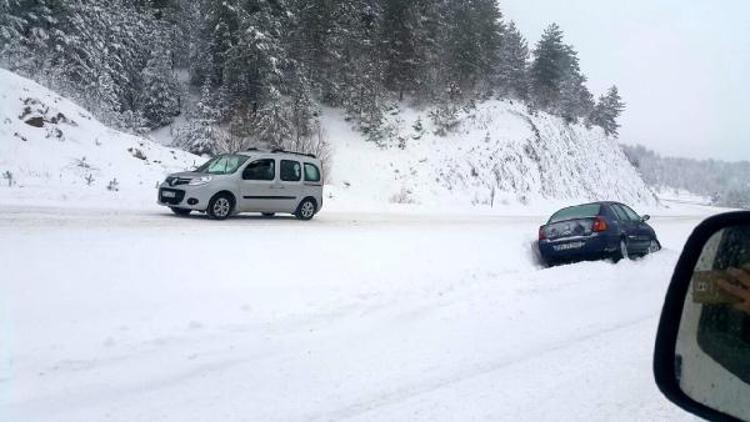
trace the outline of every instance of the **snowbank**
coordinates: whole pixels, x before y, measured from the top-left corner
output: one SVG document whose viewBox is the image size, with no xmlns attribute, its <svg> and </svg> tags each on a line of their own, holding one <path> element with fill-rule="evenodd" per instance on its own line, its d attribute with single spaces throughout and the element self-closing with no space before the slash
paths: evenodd
<svg viewBox="0 0 750 422">
<path fill-rule="evenodd" d="M 89 112 L 40 85 L 6 70 L 0 68 L 0 174 L 0 203 L 31 203 L 35 204 L 60 203 L 110 206 L 129 206 L 156 201 L 155 185 L 169 173 L 186 169 L 202 161 L 200 157 L 172 148 L 168 148 L 142 138 L 122 133 L 107 127 L 95 119 Z"/>
<path fill-rule="evenodd" d="M 428 112 L 405 108 L 393 110 L 388 117 L 388 128 L 395 134 L 393 143 L 384 147 L 365 141 L 338 110 L 324 109 L 324 126 L 334 150 L 331 180 L 333 197 L 347 198 L 343 205 L 415 204 L 430 207 L 473 207 L 486 208 L 536 204 L 551 208 L 572 202 L 595 200 L 619 200 L 627 203 L 654 206 L 658 201 L 638 174 L 615 141 L 605 136 L 600 129 L 566 124 L 559 118 L 542 113 L 530 115 L 524 106 L 504 101 L 489 101 L 458 113 L 456 126 L 444 136 L 439 136 Z"/>
</svg>

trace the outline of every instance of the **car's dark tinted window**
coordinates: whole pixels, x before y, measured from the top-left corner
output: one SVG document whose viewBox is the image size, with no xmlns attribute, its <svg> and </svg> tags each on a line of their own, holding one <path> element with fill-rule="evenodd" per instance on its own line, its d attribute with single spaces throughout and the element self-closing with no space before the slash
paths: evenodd
<svg viewBox="0 0 750 422">
<path fill-rule="evenodd" d="M 280 180 L 285 181 L 292 182 L 301 180 L 301 165 L 298 161 L 285 160 L 281 160 L 280 167 Z"/>
<path fill-rule="evenodd" d="M 308 163 L 304 163 L 305 181 L 308 182 L 320 182 L 321 180 L 320 171 L 316 165 Z"/>
<path fill-rule="evenodd" d="M 271 159 L 263 159 L 250 162 L 243 172 L 243 180 L 261 180 L 270 181 L 275 179 L 275 160 Z"/>
<path fill-rule="evenodd" d="M 610 206 L 610 208 L 614 213 L 619 221 L 623 222 L 627 222 L 630 220 L 627 214 L 621 206 L 616 204 L 614 204 Z"/>
<path fill-rule="evenodd" d="M 601 205 L 597 204 L 587 204 L 585 205 L 576 206 L 563 209 L 553 214 L 549 221 L 549 223 L 579 218 L 583 218 L 594 217 L 600 214 Z"/>
<path fill-rule="evenodd" d="M 626 214 L 629 219 L 634 222 L 638 222 L 641 221 L 641 217 L 633 210 L 629 207 L 625 205 L 620 205 L 623 210 Z"/>
</svg>

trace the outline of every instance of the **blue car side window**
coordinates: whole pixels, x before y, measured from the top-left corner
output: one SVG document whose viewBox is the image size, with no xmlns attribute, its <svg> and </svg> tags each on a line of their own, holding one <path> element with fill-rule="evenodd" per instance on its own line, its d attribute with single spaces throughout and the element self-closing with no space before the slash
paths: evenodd
<svg viewBox="0 0 750 422">
<path fill-rule="evenodd" d="M 629 207 L 624 205 L 620 206 L 622 207 L 627 216 L 630 220 L 632 222 L 641 222 L 641 217 L 633 210 Z"/>
<path fill-rule="evenodd" d="M 610 207 L 618 220 L 618 221 L 623 222 L 623 223 L 628 221 L 628 218 L 624 211 L 617 205 L 613 205 Z"/>
</svg>

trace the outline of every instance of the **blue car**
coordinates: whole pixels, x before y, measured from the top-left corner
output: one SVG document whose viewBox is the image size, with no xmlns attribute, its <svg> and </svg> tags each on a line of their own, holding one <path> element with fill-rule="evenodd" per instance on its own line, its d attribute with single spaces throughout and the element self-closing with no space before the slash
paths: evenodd
<svg viewBox="0 0 750 422">
<path fill-rule="evenodd" d="M 640 216 L 628 206 L 615 202 L 596 202 L 564 208 L 553 214 L 547 223 L 539 228 L 538 247 L 541 257 L 547 265 L 552 265 L 587 260 L 612 259 L 616 262 L 621 259 L 642 256 L 660 250 L 661 246 L 654 230 L 648 223 L 649 215 Z"/>
</svg>

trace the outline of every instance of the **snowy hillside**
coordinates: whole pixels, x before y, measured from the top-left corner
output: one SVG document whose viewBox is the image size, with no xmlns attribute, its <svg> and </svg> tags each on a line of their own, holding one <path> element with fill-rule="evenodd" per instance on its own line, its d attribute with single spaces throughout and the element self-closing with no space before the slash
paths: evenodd
<svg viewBox="0 0 750 422">
<path fill-rule="evenodd" d="M 0 171 L 1 175 L 0 202 L 52 202 L 65 201 L 73 204 L 85 200 L 99 201 L 114 198 L 137 198 L 137 201 L 118 201 L 118 205 L 148 200 L 153 201 L 155 197 L 155 185 L 168 173 L 185 169 L 199 162 L 200 158 L 180 150 L 167 148 L 147 140 L 110 129 L 94 119 L 91 114 L 70 101 L 39 85 L 4 69 L 0 69 Z"/>
<path fill-rule="evenodd" d="M 635 204 L 654 205 L 657 200 L 614 141 L 604 136 L 601 128 L 589 129 L 579 125 L 567 125 L 560 118 L 541 113 L 531 116 L 524 106 L 503 101 L 489 101 L 458 113 L 451 130 L 443 136 L 436 135 L 437 130 L 427 111 L 419 112 L 409 108 L 391 110 L 388 124 L 393 140 L 384 148 L 365 141 L 336 110 L 326 110 L 324 124 L 334 151 L 331 181 L 337 194 L 345 198 L 356 197 L 358 203 L 367 201 L 447 206 L 531 204 L 545 202 L 562 202 L 611 199 Z"/>
<path fill-rule="evenodd" d="M 559 118 L 540 113 L 536 116 L 529 115 L 523 106 L 502 101 L 489 101 L 458 113 L 449 132 L 440 135 L 428 112 L 405 107 L 389 111 L 387 125 L 390 141 L 380 145 L 367 141 L 339 111 L 326 108 L 322 123 L 333 150 L 328 193 L 329 205 L 335 208 L 381 208 L 396 204 L 408 204 L 442 208 L 497 207 L 545 203 L 553 204 L 600 199 L 618 199 L 632 204 L 654 205 L 656 200 L 614 141 L 604 137 L 601 130 L 567 125 Z M 45 203 L 62 201 L 75 205 L 83 201 L 104 203 L 108 198 L 119 198 L 118 206 L 152 203 L 154 187 L 167 173 L 183 170 L 203 161 L 200 157 L 141 138 L 107 128 L 80 107 L 37 84 L 0 68 L 0 132 L 4 141 L 0 145 L 1 200 L 5 202 Z M 116 190 L 108 189 L 116 178 Z"/>
</svg>

